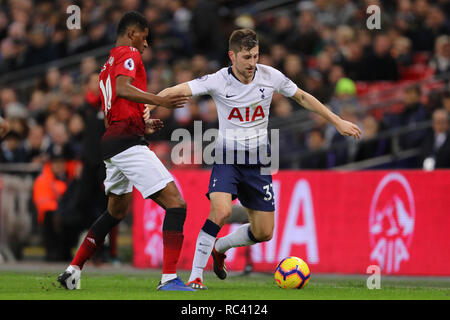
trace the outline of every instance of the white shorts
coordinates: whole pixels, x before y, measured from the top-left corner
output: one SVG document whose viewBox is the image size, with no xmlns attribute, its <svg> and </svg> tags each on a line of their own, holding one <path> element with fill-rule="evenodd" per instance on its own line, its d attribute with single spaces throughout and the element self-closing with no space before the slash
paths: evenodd
<svg viewBox="0 0 450 320">
<path fill-rule="evenodd" d="M 153 152 L 147 146 L 141 145 L 137 145 L 129 148 L 105 161 L 106 169 L 106 178 L 104 182 L 106 196 L 110 193 L 118 195 L 132 192 L 133 185 L 140 192 L 144 199 L 164 188 L 169 182 L 173 181 L 173 177 Z"/>
</svg>

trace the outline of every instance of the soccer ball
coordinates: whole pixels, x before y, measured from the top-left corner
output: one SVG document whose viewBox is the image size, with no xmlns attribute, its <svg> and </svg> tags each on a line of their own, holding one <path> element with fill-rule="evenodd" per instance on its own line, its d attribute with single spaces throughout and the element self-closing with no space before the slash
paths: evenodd
<svg viewBox="0 0 450 320">
<path fill-rule="evenodd" d="M 301 259 L 297 257 L 291 256 L 282 260 L 277 266 L 274 275 L 275 281 L 280 288 L 287 289 L 300 289 L 306 286 L 310 278 L 310 271 L 308 265 Z"/>
</svg>

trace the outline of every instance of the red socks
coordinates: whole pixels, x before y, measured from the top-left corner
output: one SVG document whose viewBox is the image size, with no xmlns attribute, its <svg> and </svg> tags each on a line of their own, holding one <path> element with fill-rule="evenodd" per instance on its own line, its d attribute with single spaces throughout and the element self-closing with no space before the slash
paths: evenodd
<svg viewBox="0 0 450 320">
<path fill-rule="evenodd" d="M 163 253 L 163 267 L 162 274 L 172 274 L 176 273 L 176 268 L 177 264 L 181 251 L 184 237 L 182 232 L 178 231 L 163 231 L 163 246 L 164 244 Z"/>
<path fill-rule="evenodd" d="M 93 256 L 97 249 L 103 245 L 104 238 L 100 239 L 93 234 L 91 230 L 89 230 L 88 233 L 84 239 L 74 258 L 71 263 L 71 265 L 75 265 L 82 269 L 85 263 L 89 258 Z"/>
<path fill-rule="evenodd" d="M 176 268 L 180 255 L 184 238 L 183 233 L 183 227 L 186 216 L 186 208 L 171 208 L 166 210 L 166 215 L 163 227 L 163 274 L 172 274 L 176 273 Z M 114 218 L 106 211 L 91 227 L 71 263 L 71 265 L 75 265 L 82 269 L 86 261 L 93 256 L 98 248 L 102 246 L 106 235 L 109 232 L 121 221 Z"/>
<path fill-rule="evenodd" d="M 103 245 L 106 235 L 115 227 L 116 227 L 121 220 L 115 218 L 108 213 L 106 210 L 92 225 L 89 230 L 87 235 L 83 241 L 74 258 L 72 261 L 71 265 L 77 265 L 81 270 L 86 261 L 93 256 L 97 249 Z"/>
</svg>

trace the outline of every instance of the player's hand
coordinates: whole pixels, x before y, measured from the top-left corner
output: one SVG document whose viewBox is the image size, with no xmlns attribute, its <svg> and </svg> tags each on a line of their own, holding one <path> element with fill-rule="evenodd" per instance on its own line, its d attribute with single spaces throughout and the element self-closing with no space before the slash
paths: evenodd
<svg viewBox="0 0 450 320">
<path fill-rule="evenodd" d="M 146 121 L 145 134 L 147 135 L 155 133 L 157 131 L 161 130 L 164 126 L 163 121 L 159 119 L 148 119 L 150 120 Z"/>
<path fill-rule="evenodd" d="M 362 134 L 362 132 L 360 128 L 355 124 L 351 122 L 341 119 L 339 119 L 341 120 L 337 123 L 336 128 L 341 135 L 346 136 L 353 136 L 354 139 L 360 139 Z"/>
<path fill-rule="evenodd" d="M 151 119 L 151 114 L 150 116 L 151 111 L 155 109 L 157 106 L 155 105 L 145 104 L 145 108 L 143 114 L 143 118 L 145 123 Z"/>
<path fill-rule="evenodd" d="M 168 96 L 161 97 L 161 101 L 158 105 L 171 109 L 181 108 L 185 106 L 189 99 L 188 97 L 181 95 L 166 95 Z"/>
</svg>

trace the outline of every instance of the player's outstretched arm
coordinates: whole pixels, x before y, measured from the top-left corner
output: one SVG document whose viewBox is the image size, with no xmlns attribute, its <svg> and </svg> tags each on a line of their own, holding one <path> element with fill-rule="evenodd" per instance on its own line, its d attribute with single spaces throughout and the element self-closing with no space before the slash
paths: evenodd
<svg viewBox="0 0 450 320">
<path fill-rule="evenodd" d="M 362 133 L 360 128 L 355 124 L 349 121 L 344 120 L 330 110 L 324 105 L 320 101 L 310 94 L 298 88 L 296 92 L 292 98 L 298 103 L 307 109 L 316 113 L 322 116 L 331 123 L 335 126 L 339 133 L 345 136 L 352 136 L 359 139 Z"/>
<path fill-rule="evenodd" d="M 166 96 L 182 96 L 187 98 L 192 96 L 192 92 L 190 86 L 185 82 L 172 87 L 167 88 L 159 92 L 157 96 L 165 97 Z M 146 108 L 144 112 L 143 118 L 146 123 L 150 120 L 150 111 L 154 109 L 157 106 L 150 104 L 146 104 Z"/>
<path fill-rule="evenodd" d="M 163 96 L 155 95 L 151 93 L 143 91 L 139 89 L 132 85 L 133 78 L 126 76 L 121 75 L 116 78 L 116 96 L 122 98 L 135 102 L 155 105 L 162 106 L 168 108 L 179 108 L 184 106 L 188 100 L 187 96 L 173 95 L 167 95 Z"/>
<path fill-rule="evenodd" d="M 158 97 L 159 96 L 163 97 L 169 95 L 179 96 L 190 97 L 192 96 L 192 92 L 190 87 L 187 82 L 186 82 L 167 88 L 158 93 Z"/>
</svg>

